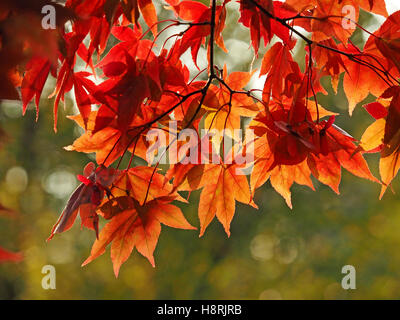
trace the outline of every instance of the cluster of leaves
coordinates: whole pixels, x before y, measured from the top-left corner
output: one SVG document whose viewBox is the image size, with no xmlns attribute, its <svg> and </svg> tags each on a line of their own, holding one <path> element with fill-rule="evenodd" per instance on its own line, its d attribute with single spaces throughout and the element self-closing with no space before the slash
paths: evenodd
<svg viewBox="0 0 400 320">
<path fill-rule="evenodd" d="M 95 230 L 97 237 L 86 264 L 104 253 L 110 243 L 115 275 L 135 248 L 154 265 L 153 253 L 163 224 L 174 228 L 193 229 L 174 202 L 187 202 L 182 193 L 202 189 L 198 209 L 201 237 L 216 215 L 229 237 L 236 201 L 257 207 L 253 200 L 256 190 L 268 181 L 292 208 L 290 189 L 295 182 L 313 188 L 312 176 L 338 193 L 342 167 L 357 176 L 382 184 L 382 196 L 399 170 L 400 132 L 399 41 L 400 11 L 388 17 L 383 0 L 288 0 L 284 2 L 268 0 L 240 0 L 240 23 L 249 29 L 252 49 L 257 57 L 262 44 L 270 47 L 262 58 L 260 76 L 266 75 L 262 95 L 246 88 L 254 72 L 227 72 L 226 66 L 221 69 L 214 63 L 215 45 L 226 51 L 223 35 L 229 0 L 211 0 L 209 6 L 196 1 L 165 0 L 176 18 L 159 22 L 152 0 L 69 0 L 59 10 L 64 19 L 73 18 L 70 29 L 60 20 L 58 29 L 50 34 L 42 30 L 31 39 L 28 32 L 15 43 L 7 35 L 7 26 L 24 16 L 16 2 L 6 1 L 0 15 L 1 29 L 0 55 L 12 56 L 16 59 L 1 66 L 7 85 L 1 95 L 1 99 L 16 99 L 19 87 L 25 113 L 27 105 L 36 97 L 36 108 L 48 75 L 56 77 L 54 112 L 56 130 L 58 104 L 73 89 L 79 114 L 70 117 L 85 131 L 67 150 L 96 154 L 97 167 L 92 162 L 85 167 L 80 186 L 76 189 L 52 231 L 50 237 L 70 229 L 79 213 L 83 226 Z M 251 118 L 249 126 L 255 133 L 255 139 L 249 142 L 254 148 L 254 158 L 249 179 L 239 171 L 245 167 L 237 161 L 227 163 L 224 156 L 216 163 L 191 164 L 183 161 L 172 163 L 165 174 L 151 161 L 145 166 L 133 166 L 135 156 L 147 161 L 146 152 L 151 145 L 145 135 L 154 128 L 162 128 L 170 138 L 164 149 L 176 148 L 182 160 L 190 151 L 185 141 L 177 141 L 179 132 L 189 127 L 199 133 L 201 129 L 233 130 L 240 128 L 242 117 Z M 335 125 L 335 115 L 318 104 L 317 93 L 325 93 L 319 81 L 329 75 L 335 90 L 342 73 L 344 89 L 349 101 L 350 115 L 358 103 L 371 94 L 378 99 L 364 108 L 377 120 L 366 131 L 360 142 Z M 351 21 L 370 36 L 362 50 L 349 41 L 355 29 L 343 28 L 342 8 L 347 5 L 354 7 L 357 21 L 360 8 L 387 17 L 381 27 L 373 34 Z M 192 78 L 188 68 L 182 61 L 182 55 L 189 50 L 196 67 L 201 46 L 207 50 L 208 67 Z M 364 152 L 381 152 L 380 181 L 372 175 L 363 156 Z M 170 47 L 156 48 L 155 44 L 161 33 L 174 26 L 185 26 L 185 30 L 167 38 L 175 41 Z M 298 42 L 304 42 L 306 67 L 303 71 L 293 57 L 293 50 Z M 52 50 L 43 51 L 37 44 L 43 32 Z M 78 57 L 86 63 L 86 71 L 75 71 Z M 118 42 L 104 55 L 111 34 Z M 131 158 L 125 169 L 121 168 L 122 160 L 129 153 Z M 99 233 L 99 215 L 108 221 Z M 141 15 L 147 25 L 144 32 L 138 20 Z M 97 85 L 93 80 L 100 69 L 101 80 Z M 176 131 L 169 130 L 172 120 L 177 122 Z M 304 28 L 310 35 L 303 35 L 297 27 Z M 201 74 L 207 75 L 205 80 L 197 80 Z M 36 1 L 38 7 L 46 1 Z M 33 5 L 28 11 L 35 12 Z"/>
</svg>

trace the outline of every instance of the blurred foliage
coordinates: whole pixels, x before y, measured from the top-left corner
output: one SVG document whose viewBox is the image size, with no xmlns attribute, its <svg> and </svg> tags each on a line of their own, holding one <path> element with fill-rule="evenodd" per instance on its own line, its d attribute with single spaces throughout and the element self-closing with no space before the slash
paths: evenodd
<svg viewBox="0 0 400 320">
<path fill-rule="evenodd" d="M 40 117 L 36 123 L 33 108 L 22 118 L 20 102 L 3 102 L 0 108 L 0 126 L 9 134 L 9 141 L 0 154 L 0 202 L 20 212 L 19 216 L 12 220 L 0 219 L 0 242 L 2 246 L 25 253 L 24 262 L 16 264 L 0 264 L 0 299 L 367 299 L 400 298 L 400 231 L 400 202 L 398 197 L 388 192 L 382 201 L 378 200 L 380 186 L 344 173 L 339 197 L 328 188 L 315 181 L 316 192 L 301 186 L 293 187 L 293 210 L 287 208 L 282 198 L 267 184 L 257 192 L 255 201 L 260 206 L 258 211 L 239 204 L 232 225 L 232 235 L 228 240 L 222 228 L 215 220 L 201 239 L 197 233 L 164 227 L 155 254 L 157 268 L 153 268 L 141 255 L 135 252 L 123 266 L 118 279 L 114 278 L 109 252 L 82 269 L 80 265 L 89 254 L 95 236 L 93 232 L 81 230 L 78 223 L 69 231 L 46 244 L 46 238 L 77 182 L 75 177 L 93 157 L 65 151 L 61 148 L 71 143 L 79 134 L 79 129 L 64 116 L 74 113 L 71 97 L 66 103 L 66 110 L 60 114 L 58 134 L 52 131 L 52 100 L 42 99 Z M 252 64 L 247 32 L 237 24 L 237 12 L 233 8 L 225 32 L 229 56 L 218 51 L 217 62 L 220 66 L 227 62 L 229 69 L 249 70 Z M 341 86 L 336 94 L 329 85 L 329 79 L 324 79 L 324 85 L 330 94 L 319 96 L 320 103 L 327 108 L 342 113 L 337 122 L 357 139 L 372 120 L 362 108 L 357 108 L 352 118 L 347 115 L 347 103 Z M 357 273 L 357 289 L 346 291 L 341 288 L 342 267 L 348 264 L 355 266 Z M 57 273 L 57 290 L 42 290 L 42 266 L 55 265 Z M 181 206 L 191 224 L 198 226 L 197 215 L 198 192 L 191 195 L 191 204 Z M 372 170 L 377 176 L 377 156 L 367 155 Z M 372 16 L 365 13 L 362 17 L 364 23 L 374 23 Z M 363 37 L 358 32 L 353 39 L 358 45 L 362 45 Z M 49 95 L 50 85 L 42 98 Z M 299 48 L 299 64 L 303 56 Z M 259 61 L 254 61 L 254 67 L 259 66 Z M 397 181 L 394 188 L 400 190 Z"/>
</svg>

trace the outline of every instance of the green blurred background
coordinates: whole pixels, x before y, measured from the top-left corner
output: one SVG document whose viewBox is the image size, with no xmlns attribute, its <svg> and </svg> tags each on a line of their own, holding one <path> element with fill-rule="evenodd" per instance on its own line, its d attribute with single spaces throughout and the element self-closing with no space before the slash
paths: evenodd
<svg viewBox="0 0 400 320">
<path fill-rule="evenodd" d="M 335 195 L 329 188 L 316 182 L 317 192 L 298 185 L 292 187 L 294 210 L 287 208 L 283 199 L 267 184 L 256 193 L 257 210 L 238 204 L 229 240 L 217 220 L 212 223 L 202 238 L 198 238 L 198 232 L 163 228 L 155 254 L 157 268 L 153 267 L 136 251 L 122 267 L 118 280 L 114 277 L 109 252 L 83 268 L 79 267 L 89 254 L 95 235 L 87 230 L 81 230 L 78 221 L 71 230 L 46 243 L 46 238 L 77 182 L 75 177 L 94 156 L 65 151 L 61 148 L 69 144 L 82 133 L 65 115 L 74 114 L 72 98 L 67 98 L 65 111 L 60 111 L 57 135 L 53 133 L 52 100 L 43 99 L 51 93 L 51 84 L 42 95 L 40 117 L 36 123 L 33 108 L 22 118 L 20 102 L 2 102 L 0 109 L 0 126 L 8 133 L 9 141 L 0 152 L 0 203 L 19 212 L 17 218 L 9 220 L 0 218 L 0 245 L 11 250 L 24 252 L 24 262 L 0 264 L 0 299 L 371 299 L 400 299 L 400 202 L 398 197 L 388 192 L 382 201 L 377 200 L 381 186 L 343 172 L 340 196 Z M 225 39 L 231 54 L 227 56 L 218 50 L 217 63 L 221 66 L 226 62 L 231 70 L 249 70 L 252 63 L 247 31 L 237 25 L 237 8 L 233 7 L 230 12 Z M 319 97 L 322 106 L 342 114 L 337 120 L 338 124 L 358 139 L 372 120 L 359 106 L 351 119 L 347 114 L 347 103 L 341 84 L 336 95 L 330 87 L 328 78 L 323 82 L 330 95 Z M 342 266 L 352 264 L 357 270 L 357 290 L 345 290 L 341 288 Z M 40 284 L 44 275 L 40 272 L 45 265 L 55 265 L 57 285 L 56 290 L 44 290 Z M 191 204 L 181 206 L 191 224 L 198 226 L 197 209 L 199 193 L 195 192 L 191 197 Z M 372 171 L 377 175 L 377 155 L 367 155 Z M 376 18 L 363 12 L 361 19 L 364 24 L 376 23 Z M 365 39 L 358 31 L 352 39 L 361 46 Z M 301 47 L 297 54 L 299 63 L 304 61 Z M 393 189 L 400 190 L 397 178 Z M 254 68 L 261 62 L 255 60 Z"/>
</svg>

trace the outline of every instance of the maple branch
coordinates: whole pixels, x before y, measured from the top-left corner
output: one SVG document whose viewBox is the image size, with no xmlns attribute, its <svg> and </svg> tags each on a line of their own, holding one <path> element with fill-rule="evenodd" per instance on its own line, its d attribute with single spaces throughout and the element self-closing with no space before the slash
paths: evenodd
<svg viewBox="0 0 400 320">
<path fill-rule="evenodd" d="M 214 52 L 215 32 L 215 28 L 216 8 L 216 0 L 212 0 L 211 17 L 210 33 L 209 50 L 210 50 L 209 57 L 209 66 L 210 78 L 214 78 L 216 75 L 215 76 L 214 63 Z"/>
<path fill-rule="evenodd" d="M 217 0 L 210 0 L 208 5 L 189 3 L 181 12 L 174 6 L 176 17 L 198 22 L 181 22 L 177 20 L 165 20 L 152 23 L 158 19 L 154 4 L 149 0 L 145 11 L 135 3 L 134 12 L 124 7 L 123 13 L 134 26 L 134 34 L 120 18 L 121 10 L 115 10 L 110 20 L 110 6 L 115 7 L 119 1 L 107 1 L 102 10 L 96 10 L 90 29 L 83 23 L 84 28 L 73 28 L 71 41 L 65 41 L 66 46 L 73 54 L 66 57 L 57 75 L 56 102 L 72 89 L 67 79 L 74 76 L 74 60 L 77 55 L 86 57 L 95 75 L 92 56 L 96 50 L 100 59 L 107 41 L 101 36 L 115 26 L 121 27 L 121 44 L 112 51 L 111 59 L 105 58 L 97 65 L 108 79 L 100 85 L 91 82 L 73 83 L 81 116 L 85 124 L 86 139 L 92 139 L 93 130 L 86 128 L 96 96 L 111 112 L 95 111 L 95 132 L 106 129 L 90 147 L 87 143 L 74 144 L 69 150 L 96 152 L 101 157 L 108 152 L 102 165 L 97 169 L 93 163 L 84 169 L 84 175 L 77 178 L 83 183 L 73 194 L 50 236 L 67 230 L 73 221 L 80 206 L 91 204 L 89 214 L 81 215 L 83 225 L 95 229 L 98 241 L 84 265 L 102 253 L 95 248 L 104 237 L 98 237 L 98 213 L 111 222 L 112 230 L 104 228 L 102 235 L 110 236 L 108 243 L 120 245 L 123 253 L 116 258 L 112 255 L 116 277 L 120 266 L 132 250 L 132 245 L 154 265 L 153 251 L 159 235 L 159 226 L 161 221 L 156 214 L 168 213 L 168 219 L 181 228 L 192 229 L 190 225 L 182 221 L 180 210 L 161 209 L 158 213 L 147 205 L 147 200 L 156 206 L 184 198 L 177 192 L 190 191 L 195 190 L 189 170 L 200 162 L 190 162 L 189 167 L 181 168 L 192 155 L 192 140 L 189 149 L 181 148 L 181 142 L 185 142 L 182 131 L 190 127 L 197 139 L 195 145 L 198 149 L 204 141 L 213 145 L 212 153 L 208 152 L 208 163 L 215 150 L 209 134 L 205 136 L 200 133 L 213 115 L 209 128 L 222 129 L 222 144 L 216 148 L 221 172 L 215 182 L 215 174 L 205 177 L 207 186 L 219 185 L 211 190 L 204 186 L 201 198 L 207 196 L 207 201 L 200 200 L 198 212 L 214 210 L 217 202 L 217 215 L 228 235 L 236 201 L 256 206 L 253 201 L 255 192 L 276 169 L 276 179 L 271 180 L 272 185 L 283 197 L 291 208 L 290 188 L 296 180 L 286 182 L 298 169 L 303 173 L 302 182 L 312 188 L 311 175 L 337 192 L 342 167 L 358 176 L 378 182 L 371 174 L 358 146 L 354 139 L 334 124 L 334 116 L 320 122 L 320 117 L 330 115 L 318 103 L 316 92 L 322 91 L 319 71 L 326 71 L 334 77 L 345 71 L 350 75 L 345 63 L 364 71 L 374 70 L 372 77 L 376 79 L 375 73 L 389 85 L 398 82 L 387 70 L 393 70 L 391 63 L 385 68 L 385 61 L 396 64 L 396 60 L 386 56 L 395 52 L 391 45 L 387 53 L 380 50 L 384 57 L 381 64 L 379 55 L 364 53 L 350 42 L 351 32 L 343 30 L 346 46 L 336 45 L 333 40 L 319 42 L 312 36 L 301 33 L 294 20 L 303 18 L 323 21 L 331 28 L 340 26 L 338 16 L 314 17 L 302 17 L 303 12 L 291 18 L 281 18 L 268 11 L 266 0 L 241 0 L 240 22 L 251 30 L 251 44 L 255 52 L 251 68 L 259 50 L 259 42 L 273 36 L 273 25 L 267 26 L 264 21 L 282 26 L 285 32 L 280 35 L 279 50 L 268 51 L 266 74 L 278 77 L 266 79 L 263 90 L 248 88 L 244 80 L 253 78 L 253 72 L 236 73 L 233 80 L 215 65 L 217 44 L 224 50 L 222 32 L 225 26 L 227 0 L 217 7 Z M 143 149 L 151 128 L 168 134 L 161 147 L 157 146 L 157 157 L 144 157 L 149 166 L 137 184 L 128 174 L 144 170 L 133 161 L 144 152 L 148 155 L 151 148 Z M 256 170 L 251 169 L 251 178 L 236 179 L 231 163 L 227 163 L 226 155 L 236 156 L 236 150 L 247 153 L 250 143 L 254 146 L 256 141 L 261 141 L 262 153 L 254 152 L 252 159 L 245 158 L 246 169 L 252 164 L 261 164 Z M 242 134 L 240 149 L 233 145 L 225 146 L 225 141 L 237 139 L 225 133 L 233 129 L 247 126 L 240 123 L 240 117 L 251 118 L 256 128 L 260 123 L 260 134 Z M 382 159 L 387 151 L 387 128 L 394 134 L 391 106 L 386 113 L 385 106 L 375 103 L 383 108 L 368 112 L 386 114 L 385 138 L 380 140 L 385 147 Z M 170 170 L 166 175 L 157 173 L 166 152 L 176 145 L 176 161 L 168 163 Z M 295 43 L 305 45 L 305 68 L 299 68 L 289 41 Z M 154 49 L 162 32 L 179 24 L 187 26 L 172 31 L 173 35 L 167 36 L 159 50 Z M 208 63 L 202 71 L 196 64 L 200 47 L 205 47 Z M 189 49 L 198 71 L 192 72 L 182 57 Z M 393 96 L 392 105 L 396 103 L 400 94 L 397 87 L 382 96 Z M 22 89 L 35 90 L 36 98 L 41 98 L 34 80 Z M 138 21 L 139 13 L 149 28 L 144 34 Z M 126 170 L 118 170 L 125 157 L 131 153 Z M 100 12 L 110 24 L 104 28 L 98 22 Z M 200 217 L 200 237 L 209 223 Z M 129 243 L 124 247 L 117 241 L 129 234 Z M 134 241 L 141 233 L 146 230 L 146 241 Z M 385 38 L 374 35 L 356 23 L 356 26 L 383 42 Z M 92 39 L 86 51 L 83 41 L 88 34 Z M 171 38 L 175 43 L 168 51 L 163 49 Z M 186 178 L 190 188 L 178 188 Z M 126 192 L 127 197 L 120 193 L 110 193 L 113 188 Z M 141 42 L 151 31 L 154 39 Z M 227 169 L 232 170 L 229 180 L 224 178 Z M 162 191 L 150 195 L 151 186 Z M 112 165 L 118 161 L 116 168 L 106 168 L 103 164 Z M 349 94 L 345 85 L 345 92 L 348 98 L 352 98 L 351 86 Z M 310 112 L 314 100 L 317 114 Z M 381 185 L 388 186 L 392 180 L 386 179 Z M 212 203 L 204 204 L 211 198 L 206 193 L 213 194 Z M 342 38 L 328 32 L 328 38 Z M 329 61 L 319 70 L 323 60 Z M 233 190 L 241 190 L 240 198 Z M 126 63 L 119 61 L 126 54 Z M 153 28 L 164 22 L 163 28 Z M 389 175 L 396 175 L 394 168 Z M 179 124 L 171 128 L 173 121 Z M 205 159 L 201 151 L 199 159 Z M 111 145 L 117 134 L 118 139 Z M 202 74 L 202 81 L 197 80 Z"/>
</svg>

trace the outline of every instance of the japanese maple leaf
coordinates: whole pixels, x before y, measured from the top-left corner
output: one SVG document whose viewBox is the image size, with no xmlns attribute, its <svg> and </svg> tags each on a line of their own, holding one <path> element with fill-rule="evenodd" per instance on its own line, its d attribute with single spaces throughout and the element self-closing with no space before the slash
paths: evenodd
<svg viewBox="0 0 400 320">
<path fill-rule="evenodd" d="M 324 48 L 314 44 L 312 47 L 312 56 L 317 66 L 321 71 L 321 75 L 330 75 L 331 79 L 332 88 L 337 92 L 339 81 L 340 74 L 341 74 L 346 70 L 346 66 L 343 60 L 343 55 L 335 51 L 327 50 Z M 335 50 L 340 50 L 333 39 L 329 39 L 320 42 L 319 44 L 332 48 Z"/>
<path fill-rule="evenodd" d="M 74 86 L 74 90 L 77 106 L 82 117 L 84 124 L 85 129 L 87 129 L 87 125 L 90 117 L 92 105 L 98 102 L 92 97 L 90 93 L 94 91 L 95 84 L 90 80 L 86 78 L 92 74 L 85 72 L 79 72 L 74 74 L 73 80 Z"/>
<path fill-rule="evenodd" d="M 79 212 L 81 219 L 82 226 L 95 230 L 97 236 L 98 234 L 98 216 L 95 209 L 101 204 L 105 193 L 110 194 L 109 189 L 108 188 L 116 177 L 116 173 L 114 169 L 108 169 L 104 167 L 98 167 L 96 170 L 94 163 L 89 163 L 84 170 L 84 176 L 78 176 L 78 179 L 82 182 L 76 189 L 71 196 L 66 206 L 55 225 L 53 227 L 48 240 L 52 239 L 56 233 L 61 233 L 70 229 L 72 226 Z"/>
<path fill-rule="evenodd" d="M 23 114 L 25 114 L 28 103 L 35 97 L 36 110 L 37 118 L 39 113 L 39 103 L 41 95 L 51 67 L 51 63 L 48 59 L 35 57 L 27 64 L 26 68 L 26 72 L 22 82 L 21 91 L 23 106 Z"/>
<path fill-rule="evenodd" d="M 205 100 L 203 107 L 207 112 L 205 119 L 204 126 L 206 130 L 215 129 L 221 132 L 224 130 L 228 130 L 228 132 L 232 132 L 236 129 L 240 128 L 240 117 L 252 117 L 256 115 L 260 108 L 250 97 L 245 94 L 235 94 L 231 95 L 224 85 L 220 84 L 220 87 L 212 86 Z M 224 75 L 223 81 L 228 85 L 231 90 L 240 91 L 247 85 L 251 78 L 252 73 L 242 72 L 233 72 L 227 75 L 226 66 L 223 73 Z"/>
<path fill-rule="evenodd" d="M 271 98 L 277 99 L 281 97 L 283 93 L 289 96 L 293 95 L 290 92 L 287 79 L 291 76 L 291 81 L 303 82 L 300 76 L 300 70 L 298 64 L 293 59 L 289 47 L 280 42 L 277 42 L 270 48 L 264 56 L 260 72 L 260 75 L 267 75 L 264 85 L 263 92 L 263 101 L 268 105 Z"/>
<path fill-rule="evenodd" d="M 292 207 L 291 201 L 290 190 L 291 185 L 295 182 L 309 187 L 314 190 L 310 176 L 311 173 L 321 182 L 331 187 L 334 192 L 339 193 L 339 186 L 341 178 L 341 168 L 344 168 L 356 176 L 379 183 L 379 182 L 371 173 L 365 160 L 361 154 L 356 152 L 357 148 L 354 142 L 355 140 L 337 127 L 333 126 L 323 126 L 324 134 L 319 131 L 320 145 L 320 150 L 316 152 L 310 152 L 305 161 L 295 165 L 283 165 L 275 167 L 271 170 L 271 184 L 285 199 L 289 207 Z"/>
<path fill-rule="evenodd" d="M 292 205 L 290 187 L 296 182 L 297 184 L 304 185 L 309 187 L 315 191 L 315 190 L 310 177 L 311 172 L 308 166 L 306 160 L 301 163 L 296 165 L 280 165 L 275 167 L 271 170 L 270 175 L 270 180 L 271 184 L 276 191 L 284 198 L 288 206 L 292 209 Z"/>
<path fill-rule="evenodd" d="M 339 1 L 323 0 L 287 0 L 284 4 L 291 7 L 303 15 L 312 17 L 315 19 L 296 19 L 294 23 L 306 29 L 307 31 L 312 32 L 312 40 L 319 42 L 333 37 L 338 41 L 347 44 L 348 40 L 354 32 L 355 28 L 343 28 L 342 21 L 343 23 L 343 7 L 348 6 L 355 8 L 355 13 L 354 22 L 358 22 L 359 11 L 353 0 L 343 0 Z"/>
<path fill-rule="evenodd" d="M 341 166 L 355 175 L 375 182 L 379 182 L 371 173 L 365 160 L 358 150 L 354 139 L 334 124 L 334 116 L 317 123 L 310 121 L 315 121 L 317 116 L 316 112 L 308 114 L 309 121 L 305 121 L 288 125 L 286 122 L 287 116 L 283 110 L 278 109 L 268 115 L 260 116 L 254 120 L 251 126 L 260 137 L 255 143 L 255 151 L 256 161 L 251 176 L 251 182 L 252 192 L 270 179 L 273 188 L 284 197 L 288 206 L 292 207 L 290 189 L 294 182 L 314 188 L 310 177 L 311 173 L 320 181 L 329 186 L 338 194 L 341 177 Z M 321 108 L 321 117 L 329 114 Z M 263 131 L 263 123 L 265 126 Z"/>
<path fill-rule="evenodd" d="M 57 76 L 56 85 L 53 92 L 49 97 L 50 98 L 55 97 L 54 102 L 53 110 L 54 118 L 54 131 L 57 132 L 58 109 L 60 101 L 64 101 L 65 94 L 70 91 L 73 87 L 74 83 L 74 68 L 76 60 L 75 55 L 79 48 L 81 43 L 86 36 L 86 33 L 71 32 L 64 35 L 65 45 L 65 57 L 60 54 L 61 65 L 58 71 Z"/>
<path fill-rule="evenodd" d="M 352 114 L 355 106 L 370 94 L 374 95 L 378 97 L 386 90 L 388 86 L 387 82 L 376 74 L 372 69 L 353 60 L 346 57 L 343 60 L 346 66 L 346 70 L 343 81 L 343 87 L 349 102 L 349 113 Z M 339 48 L 346 52 L 357 55 L 357 57 L 362 59 L 366 63 L 368 63 L 373 66 L 377 64 L 375 59 L 371 57 L 368 51 L 361 52 L 358 48 L 351 44 L 346 48 L 339 46 Z"/>
<path fill-rule="evenodd" d="M 350 6 L 354 5 L 352 0 L 335 1 L 325 0 L 317 0 L 317 6 L 313 16 L 319 19 L 311 21 L 311 28 L 313 32 L 312 36 L 313 40 L 318 41 L 329 39 L 330 37 L 334 37 L 342 43 L 346 43 L 354 31 L 354 29 L 350 28 L 343 28 L 342 22 L 343 16 L 342 10 L 346 5 Z M 357 9 L 355 13 L 354 21 L 358 21 L 358 15 L 359 13 Z"/>
<path fill-rule="evenodd" d="M 193 23 L 184 33 L 181 39 L 177 41 L 172 50 L 174 55 L 181 56 L 184 52 L 190 48 L 193 61 L 197 68 L 197 56 L 201 45 L 205 43 L 205 39 L 210 33 L 211 29 L 209 23 L 211 19 L 211 8 L 199 2 L 193 1 L 183 1 L 178 4 L 170 1 L 172 8 L 177 16 L 186 21 Z M 222 36 L 222 32 L 225 26 L 226 12 L 225 4 L 229 1 L 225 0 L 222 6 L 216 6 L 216 15 L 214 32 L 215 34 L 215 43 L 219 46 L 226 52 L 228 51 L 225 47 Z"/>
<path fill-rule="evenodd" d="M 243 25 L 251 29 L 250 30 L 251 38 L 253 47 L 256 53 L 258 53 L 260 41 L 262 37 L 267 44 L 270 41 L 272 37 L 270 17 L 260 12 L 258 8 L 253 4 L 249 1 L 242 0 L 240 3 L 241 17 L 239 21 L 243 23 Z M 266 10 L 273 15 L 273 4 L 272 0 L 266 0 L 264 1 L 260 1 L 260 5 Z"/>
<path fill-rule="evenodd" d="M 121 173 L 119 177 L 114 181 L 114 187 L 118 189 L 112 189 L 113 195 L 118 196 L 128 195 L 136 200 L 141 205 L 158 198 L 170 196 L 174 196 L 177 199 L 182 200 L 179 194 L 174 191 L 173 187 L 165 176 L 158 172 L 158 170 L 153 167 L 136 166 L 136 167 L 127 169 Z"/>
<path fill-rule="evenodd" d="M 80 19 L 73 24 L 73 31 L 74 37 L 71 38 L 76 47 L 74 48 L 73 52 L 78 54 L 85 62 L 93 68 L 92 61 L 92 57 L 95 51 L 100 55 L 105 49 L 110 34 L 110 30 L 113 24 L 118 18 L 122 14 L 121 10 L 117 10 L 117 6 L 119 5 L 119 1 L 109 0 L 68 0 L 66 3 L 66 7 L 71 8 Z M 88 48 L 82 43 L 83 39 L 86 35 L 90 35 L 88 46 Z"/>
<path fill-rule="evenodd" d="M 379 182 L 370 172 L 365 160 L 360 153 L 357 153 L 357 148 L 350 137 L 333 128 L 327 131 L 327 141 L 322 144 L 325 144 L 326 152 L 309 153 L 303 161 L 295 164 L 275 164 L 273 153 L 267 154 L 255 164 L 251 177 L 251 182 L 252 190 L 259 187 L 270 178 L 271 184 L 278 193 L 282 195 L 289 207 L 292 208 L 291 194 L 290 189 L 294 182 L 307 186 L 314 190 L 310 175 L 312 174 L 321 182 L 331 187 L 334 192 L 339 193 L 339 186 L 341 178 L 341 166 L 355 175 L 375 182 Z"/>
<path fill-rule="evenodd" d="M 104 253 L 107 246 L 111 243 L 111 255 L 115 276 L 118 277 L 119 271 L 121 266 L 128 258 L 131 254 L 134 248 L 145 257 L 149 260 L 153 267 L 155 267 L 155 263 L 153 254 L 156 247 L 161 230 L 161 224 L 175 228 L 191 230 L 189 229 L 197 229 L 189 224 L 178 207 L 170 203 L 174 199 L 169 197 L 162 197 L 153 200 L 142 206 L 134 199 L 134 207 L 118 214 L 111 219 L 102 229 L 98 238 L 93 245 L 90 256 L 84 261 L 83 266 L 89 263 Z"/>
<path fill-rule="evenodd" d="M 72 145 L 64 147 L 65 150 L 70 151 L 75 151 L 89 153 L 96 153 L 96 162 L 99 164 L 111 165 L 122 153 L 125 149 L 127 143 L 133 139 L 127 138 L 129 137 L 122 138 L 122 134 L 120 130 L 115 127 L 108 126 L 94 133 L 89 129 L 94 129 L 94 121 L 95 115 L 89 118 L 88 130 L 82 135 L 74 141 Z M 84 122 L 79 120 L 84 118 L 80 115 L 68 117 L 80 124 L 84 129 L 85 127 Z"/>
<path fill-rule="evenodd" d="M 298 154 L 293 154 L 291 161 L 276 160 L 283 156 L 275 154 L 270 147 L 271 141 L 270 143 L 271 136 L 263 135 L 255 141 L 255 154 L 256 158 L 253 169 L 251 173 L 250 182 L 252 193 L 254 195 L 255 190 L 260 187 L 269 179 L 273 187 L 278 193 L 282 195 L 289 207 L 292 208 L 290 188 L 296 181 L 296 183 L 308 186 L 314 190 L 314 189 L 310 176 L 311 172 L 307 164 L 306 158 L 308 153 L 304 155 Z M 299 145 L 303 145 L 303 142 L 299 141 Z"/>
<path fill-rule="evenodd" d="M 241 0 L 240 3 L 240 10 L 241 14 L 239 20 L 242 24 L 250 29 L 251 42 L 257 56 L 259 49 L 261 39 L 263 39 L 265 44 L 269 43 L 274 35 L 278 36 L 283 42 L 291 48 L 295 45 L 296 41 L 290 37 L 289 29 L 284 26 L 276 20 L 271 18 L 257 6 L 253 1 Z M 256 0 L 255 2 L 271 15 L 281 19 L 292 17 L 296 15 L 296 11 L 279 1 L 265 0 Z"/>
<path fill-rule="evenodd" d="M 249 185 L 247 179 L 242 170 L 243 165 L 233 164 L 207 164 L 205 165 L 197 165 L 187 172 L 186 179 L 179 185 L 178 190 L 185 191 L 190 191 L 203 188 L 200 197 L 198 212 L 200 223 L 200 238 L 203 234 L 216 215 L 229 238 L 230 234 L 230 225 L 235 213 L 235 203 L 238 201 L 252 206 L 258 208 L 252 200 Z"/>
<path fill-rule="evenodd" d="M 375 33 L 369 37 L 364 47 L 364 51 L 379 61 L 386 72 L 390 72 L 395 77 L 399 77 L 400 67 L 400 53 L 399 55 L 400 42 L 398 36 L 400 29 L 399 25 L 400 23 L 400 12 L 398 11 L 388 17 L 387 19 Z"/>
<path fill-rule="evenodd" d="M 107 23 L 108 30 L 118 19 L 122 13 L 129 22 L 134 23 L 139 27 L 138 20 L 141 12 L 144 20 L 155 36 L 157 31 L 156 23 L 157 19 L 156 11 L 152 0 L 72 0 L 68 0 L 66 3 L 66 7 L 73 9 L 76 14 L 84 19 L 92 25 L 91 28 L 92 42 L 94 41 L 100 44 L 99 37 L 106 35 L 107 37 L 107 30 L 103 29 L 102 22 L 98 20 L 103 18 Z"/>
<path fill-rule="evenodd" d="M 115 120 L 114 120 L 100 130 L 97 130 L 95 126 L 98 122 L 99 118 L 99 112 L 95 111 L 92 111 L 89 117 L 85 133 L 75 140 L 72 145 L 64 147 L 65 150 L 70 151 L 76 151 L 88 153 L 96 153 L 96 162 L 100 165 L 108 166 L 121 156 L 126 150 L 133 151 L 135 148 L 135 153 L 145 159 L 147 145 L 146 143 L 145 133 L 140 125 L 136 130 L 134 126 L 130 131 L 126 132 L 121 131 Z M 83 117 L 79 114 L 77 115 L 68 117 L 76 122 L 80 127 L 85 128 Z"/>
<path fill-rule="evenodd" d="M 110 50 L 110 51 L 97 66 L 103 70 L 105 76 L 110 78 L 100 84 L 92 94 L 94 98 L 103 104 L 99 109 L 107 108 L 106 112 L 109 113 L 109 120 L 116 119 L 118 128 L 121 132 L 125 133 L 131 123 L 136 116 L 141 114 L 143 102 L 146 98 L 159 101 L 161 97 L 161 90 L 160 69 L 157 58 L 151 50 L 151 42 L 144 40 L 138 41 L 135 33 L 130 29 L 125 27 L 113 28 L 113 34 L 123 41 Z M 96 123 L 96 131 L 102 128 Z M 109 123 L 103 122 L 102 126 L 104 127 Z M 104 111 L 100 110 L 99 114 Z M 110 112 L 114 112 L 113 116 Z"/>
</svg>

